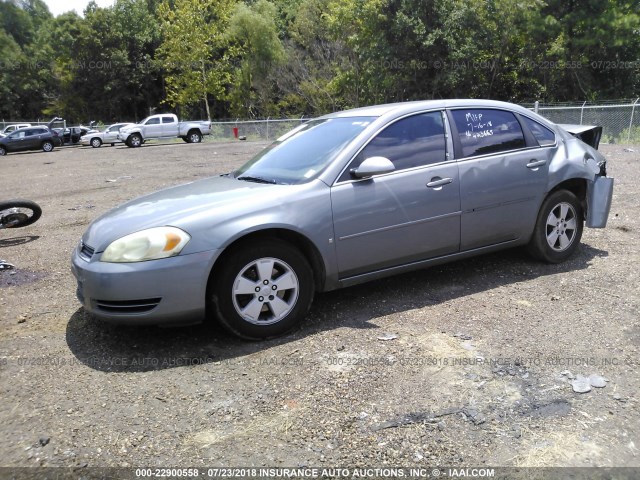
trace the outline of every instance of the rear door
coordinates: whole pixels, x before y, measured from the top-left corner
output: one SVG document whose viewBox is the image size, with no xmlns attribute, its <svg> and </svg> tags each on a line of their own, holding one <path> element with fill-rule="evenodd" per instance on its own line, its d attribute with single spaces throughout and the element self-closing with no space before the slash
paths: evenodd
<svg viewBox="0 0 640 480">
<path fill-rule="evenodd" d="M 460 200 L 458 167 L 453 157 L 448 155 L 442 111 L 414 115 L 398 120 L 378 133 L 352 161 L 333 187 L 331 192 L 336 247 L 340 279 L 459 251 L 460 233 Z M 394 172 L 358 181 L 350 176 L 350 170 L 356 168 L 367 158 L 380 156 L 390 159 L 396 168 Z"/>
<path fill-rule="evenodd" d="M 449 110 L 454 138 L 455 149 L 460 174 L 461 208 L 461 251 L 517 240 L 529 236 L 532 230 L 545 192 L 549 165 L 551 158 L 549 149 L 541 149 L 527 128 L 521 125 L 519 116 L 508 110 L 481 108 L 463 108 Z"/>
<path fill-rule="evenodd" d="M 122 124 L 115 124 L 110 127 L 104 132 L 103 137 L 103 143 L 112 143 L 117 141 L 117 136 L 119 132 L 119 129 L 124 125 Z"/>
<path fill-rule="evenodd" d="M 162 135 L 165 137 L 178 137 L 178 123 L 176 117 L 172 116 L 162 116 Z"/>
<path fill-rule="evenodd" d="M 41 136 L 42 130 L 37 128 L 29 128 L 24 131 L 24 143 L 23 145 L 24 149 L 34 150 L 39 148 L 41 144 Z"/>
</svg>

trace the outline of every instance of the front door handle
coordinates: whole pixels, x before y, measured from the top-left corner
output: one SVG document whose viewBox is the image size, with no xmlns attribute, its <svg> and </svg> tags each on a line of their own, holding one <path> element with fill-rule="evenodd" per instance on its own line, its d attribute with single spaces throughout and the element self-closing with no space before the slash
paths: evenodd
<svg viewBox="0 0 640 480">
<path fill-rule="evenodd" d="M 546 164 L 546 160 L 532 160 L 525 166 L 530 169 L 535 169 L 539 167 L 543 166 Z"/>
<path fill-rule="evenodd" d="M 425 185 L 429 188 L 438 188 L 448 184 L 452 183 L 453 179 L 451 178 L 447 178 L 433 177 L 430 182 Z"/>
</svg>

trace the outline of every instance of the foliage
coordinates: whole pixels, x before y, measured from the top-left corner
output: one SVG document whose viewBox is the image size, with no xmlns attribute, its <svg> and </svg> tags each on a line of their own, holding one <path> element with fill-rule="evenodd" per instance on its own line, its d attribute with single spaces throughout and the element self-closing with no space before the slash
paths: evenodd
<svg viewBox="0 0 640 480">
<path fill-rule="evenodd" d="M 259 0 L 251 6 L 241 3 L 237 4 L 229 25 L 228 36 L 238 47 L 238 56 L 240 63 L 233 76 L 233 88 L 230 95 L 231 111 L 234 115 L 250 118 L 268 112 L 274 90 L 270 81 L 270 74 L 277 65 L 284 60 L 284 50 L 276 29 L 276 7 L 267 0 Z"/>
<path fill-rule="evenodd" d="M 173 107 L 181 105 L 191 105 L 197 102 L 202 102 L 210 119 L 209 94 L 215 99 L 224 99 L 226 85 L 230 82 L 230 69 L 228 64 L 227 38 L 225 34 L 232 5 L 232 0 L 176 0 L 172 5 L 166 0 L 158 7 L 159 16 L 164 19 L 162 23 L 163 42 L 157 50 L 165 72 L 166 92 L 166 102 Z"/>
<path fill-rule="evenodd" d="M 640 14 L 636 0 L 571 0 L 487 0 L 479 3 L 460 0 L 211 0 L 116 0 L 114 6 L 101 8 L 91 1 L 82 16 L 70 12 L 53 18 L 43 0 L 0 0 L 0 118 L 19 120 L 61 115 L 71 122 L 136 120 L 156 110 L 176 109 L 180 114 L 214 118 L 233 116 L 260 117 L 287 115 L 312 115 L 369 104 L 430 98 L 485 97 L 518 102 L 543 101 L 597 100 L 640 97 Z"/>
</svg>

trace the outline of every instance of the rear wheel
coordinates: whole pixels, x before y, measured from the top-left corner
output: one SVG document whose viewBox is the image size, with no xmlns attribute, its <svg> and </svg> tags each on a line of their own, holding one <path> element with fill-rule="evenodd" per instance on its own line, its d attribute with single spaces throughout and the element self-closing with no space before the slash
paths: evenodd
<svg viewBox="0 0 640 480">
<path fill-rule="evenodd" d="M 550 263 L 559 263 L 568 259 L 578 247 L 582 236 L 584 216 L 583 209 L 580 201 L 572 192 L 565 190 L 559 190 L 549 195 L 543 203 L 539 212 L 534 232 L 527 248 L 534 257 Z"/>
<path fill-rule="evenodd" d="M 7 151 L 5 147 L 4 146 L 0 146 L 0 156 L 5 156 L 7 153 Z"/>
<path fill-rule="evenodd" d="M 100 138 L 96 137 L 97 138 L 93 138 L 90 143 L 93 148 L 98 148 L 102 145 L 102 141 Z"/>
<path fill-rule="evenodd" d="M 312 271 L 305 257 L 293 245 L 274 239 L 258 239 L 235 248 L 224 257 L 220 266 L 213 274 L 209 298 L 217 314 L 217 318 L 224 327 L 237 336 L 247 339 L 262 339 L 282 335 L 296 326 L 302 319 L 309 309 L 315 289 Z"/>
<path fill-rule="evenodd" d="M 187 140 L 188 143 L 200 143 L 202 139 L 200 132 L 193 130 L 188 133 Z"/>
<path fill-rule="evenodd" d="M 42 143 L 42 150 L 45 152 L 51 152 L 54 148 L 54 146 L 52 142 L 50 141 L 46 141 Z"/>
</svg>

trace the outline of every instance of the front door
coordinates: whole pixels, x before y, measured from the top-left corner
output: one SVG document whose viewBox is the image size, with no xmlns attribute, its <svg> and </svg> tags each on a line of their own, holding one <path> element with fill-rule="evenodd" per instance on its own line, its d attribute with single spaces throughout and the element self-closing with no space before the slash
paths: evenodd
<svg viewBox="0 0 640 480">
<path fill-rule="evenodd" d="M 358 154 L 332 188 L 332 202 L 337 259 L 341 279 L 459 251 L 460 235 L 460 197 L 458 167 L 454 159 L 448 160 L 443 116 L 440 110 L 406 117 L 385 128 Z M 369 157 L 385 157 L 395 165 L 394 172 L 362 180 L 353 179 L 349 172 Z"/>
<path fill-rule="evenodd" d="M 145 125 L 144 134 L 145 132 L 145 137 L 150 138 L 158 138 L 162 136 L 162 126 L 160 122 L 160 117 L 154 117 L 149 119 Z"/>
</svg>

